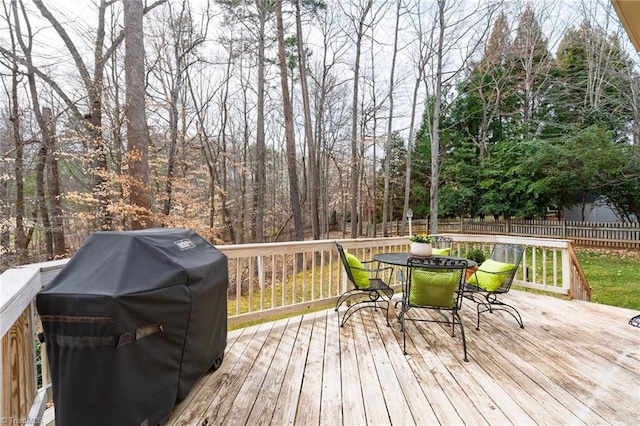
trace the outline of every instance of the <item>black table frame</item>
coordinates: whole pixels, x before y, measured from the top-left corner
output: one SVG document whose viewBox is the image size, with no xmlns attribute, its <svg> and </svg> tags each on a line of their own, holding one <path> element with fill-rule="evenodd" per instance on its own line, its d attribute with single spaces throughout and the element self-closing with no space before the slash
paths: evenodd
<svg viewBox="0 0 640 426">
<path fill-rule="evenodd" d="M 411 253 L 380 253 L 373 256 L 373 260 L 383 263 L 398 266 L 408 267 L 408 259 Z M 449 256 L 433 255 L 433 257 L 452 259 L 467 260 L 467 268 L 471 268 L 477 266 L 477 263 L 473 260 L 456 257 Z"/>
</svg>

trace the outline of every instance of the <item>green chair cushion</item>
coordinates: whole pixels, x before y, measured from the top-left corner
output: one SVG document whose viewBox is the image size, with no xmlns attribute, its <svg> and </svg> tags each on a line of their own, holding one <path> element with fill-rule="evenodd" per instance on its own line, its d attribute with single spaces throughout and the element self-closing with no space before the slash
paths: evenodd
<svg viewBox="0 0 640 426">
<path fill-rule="evenodd" d="M 449 256 L 451 248 L 444 248 L 440 249 L 436 248 L 433 248 L 432 251 L 432 255 L 438 255 L 445 256 Z"/>
<path fill-rule="evenodd" d="M 437 272 L 418 269 L 413 269 L 411 276 L 411 284 L 409 294 L 409 304 L 413 305 L 428 306 L 433 306 L 445 308 L 452 308 L 455 302 L 454 299 L 455 291 L 458 285 L 460 274 L 453 272 Z"/>
<path fill-rule="evenodd" d="M 488 291 L 495 291 L 509 275 L 511 270 L 515 268 L 514 264 L 499 262 L 492 259 L 487 259 L 481 264 L 476 272 L 469 278 L 467 282 Z"/>
<path fill-rule="evenodd" d="M 364 270 L 364 267 L 361 262 L 357 257 L 352 254 L 344 252 L 354 280 L 354 284 L 359 288 L 368 288 L 370 284 L 369 283 L 369 277 L 367 271 Z"/>
</svg>

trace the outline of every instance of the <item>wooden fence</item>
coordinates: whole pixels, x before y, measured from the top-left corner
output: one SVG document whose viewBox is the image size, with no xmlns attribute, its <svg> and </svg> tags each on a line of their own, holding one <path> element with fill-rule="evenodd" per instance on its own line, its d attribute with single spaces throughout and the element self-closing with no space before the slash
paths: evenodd
<svg viewBox="0 0 640 426">
<path fill-rule="evenodd" d="M 571 240 L 574 245 L 623 249 L 640 249 L 640 223 L 604 223 L 569 221 L 545 220 L 510 220 L 500 221 L 464 218 L 460 219 L 443 219 L 438 221 L 438 233 L 442 233 L 498 235 L 523 237 L 563 239 Z M 424 219 L 412 220 L 412 233 L 428 233 L 428 222 Z M 397 236 L 402 224 L 398 221 L 392 223 L 389 229 Z"/>
</svg>

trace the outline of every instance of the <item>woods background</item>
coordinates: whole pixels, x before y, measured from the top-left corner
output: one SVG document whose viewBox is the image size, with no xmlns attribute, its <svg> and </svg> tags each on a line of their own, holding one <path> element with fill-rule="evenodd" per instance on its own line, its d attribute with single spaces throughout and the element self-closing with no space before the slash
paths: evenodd
<svg viewBox="0 0 640 426">
<path fill-rule="evenodd" d="M 438 232 L 438 217 L 561 218 L 563 208 L 593 200 L 609 205 L 623 222 L 640 218 L 640 159 L 639 148 L 640 88 L 637 59 L 610 3 L 604 0 L 562 1 L 347 0 L 343 1 L 228 0 L 84 1 L 2 0 L 0 31 L 0 271 L 9 266 L 70 256 L 89 233 L 107 229 L 125 230 L 156 226 L 190 227 L 217 244 L 326 238 L 333 229 L 356 238 L 365 229 L 387 235 L 387 224 L 400 219 L 403 233 L 409 207 L 417 218 L 429 218 L 429 231 Z"/>
</svg>

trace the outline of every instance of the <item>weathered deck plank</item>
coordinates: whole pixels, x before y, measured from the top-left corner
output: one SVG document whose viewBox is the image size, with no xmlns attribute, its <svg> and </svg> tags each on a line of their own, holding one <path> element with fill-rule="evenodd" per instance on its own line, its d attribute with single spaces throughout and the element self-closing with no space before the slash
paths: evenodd
<svg viewBox="0 0 640 426">
<path fill-rule="evenodd" d="M 385 323 L 377 324 L 374 316 L 375 312 L 370 311 L 362 316 L 363 323 L 367 325 L 367 329 L 364 338 L 368 345 L 377 379 L 383 384 L 381 388 L 389 419 L 391 423 L 410 426 L 415 423 L 408 401 L 403 392 L 402 388 L 402 384 L 393 367 L 401 359 L 396 352 L 387 350 L 381 337 L 383 330 L 379 330 L 379 327 L 390 329 Z M 398 348 L 394 336 L 390 333 L 390 338 L 393 344 L 393 348 Z M 415 375 L 410 379 L 415 382 Z"/>
<path fill-rule="evenodd" d="M 363 310 L 355 314 L 343 328 L 339 327 L 337 312 L 329 310 L 230 332 L 225 360 L 218 371 L 205 375 L 197 384 L 187 400 L 177 406 L 169 420 L 168 425 L 255 424 L 343 425 L 362 424 L 580 424 L 640 424 L 640 330 L 627 324 L 634 311 L 585 302 L 569 301 L 512 290 L 506 297 L 520 310 L 526 327 L 522 330 L 505 313 L 483 314 L 480 330 L 475 330 L 474 306 L 469 303 L 463 307 L 462 313 L 467 339 L 469 363 L 463 361 L 459 329 L 453 338 L 442 325 L 430 323 L 408 323 L 407 328 L 407 355 L 402 354 L 402 333 L 395 319 L 388 328 L 382 311 Z"/>
<path fill-rule="evenodd" d="M 242 424 L 267 424 L 271 422 L 275 409 L 274 401 L 278 401 L 280 395 L 287 395 L 282 390 L 283 380 L 289 365 L 294 366 L 299 359 L 298 354 L 294 352 L 294 347 L 300 326 L 302 317 L 294 317 L 289 320 L 283 333 L 278 340 L 278 334 L 272 333 L 269 338 L 277 341 L 273 343 L 277 348 L 271 361 L 266 368 L 266 374 L 260 386 L 260 390 L 256 397 L 251 410 L 247 415 L 246 419 L 241 416 L 234 416 L 234 423 L 237 419 Z M 242 403 L 236 404 L 235 408 L 239 411 L 246 411 L 246 404 Z M 292 419 L 295 413 L 295 407 L 292 415 L 287 416 Z M 283 410 L 283 413 L 291 412 L 291 410 Z M 289 422 L 279 422 L 279 424 L 285 424 Z M 250 382 L 248 385 L 251 390 L 252 386 Z M 236 411 L 232 406 L 232 412 Z M 269 341 L 264 344 L 268 345 Z M 287 417 L 283 415 L 283 419 Z M 303 347 L 300 349 L 307 349 Z"/>
<path fill-rule="evenodd" d="M 326 310 L 310 316 L 308 321 L 312 322 L 312 327 L 301 327 L 299 334 L 299 340 L 296 344 L 295 349 L 296 353 L 292 355 L 291 364 L 295 367 L 289 368 L 290 374 L 284 376 L 284 385 L 288 389 L 277 401 L 277 406 L 290 406 L 293 410 L 293 417 L 274 416 L 274 424 L 320 424 L 321 400 L 317 395 L 322 395 L 322 379 L 324 359 L 326 328 Z M 299 400 L 295 401 L 298 394 Z"/>
<path fill-rule="evenodd" d="M 340 339 L 340 329 L 336 313 L 332 310 L 328 310 L 326 318 L 327 324 L 326 341 L 324 357 L 324 367 L 322 377 L 322 384 L 323 390 L 320 396 L 321 401 L 320 424 L 332 424 L 339 425 L 343 424 L 342 399 L 343 399 L 341 378 L 342 374 Z"/>
</svg>

